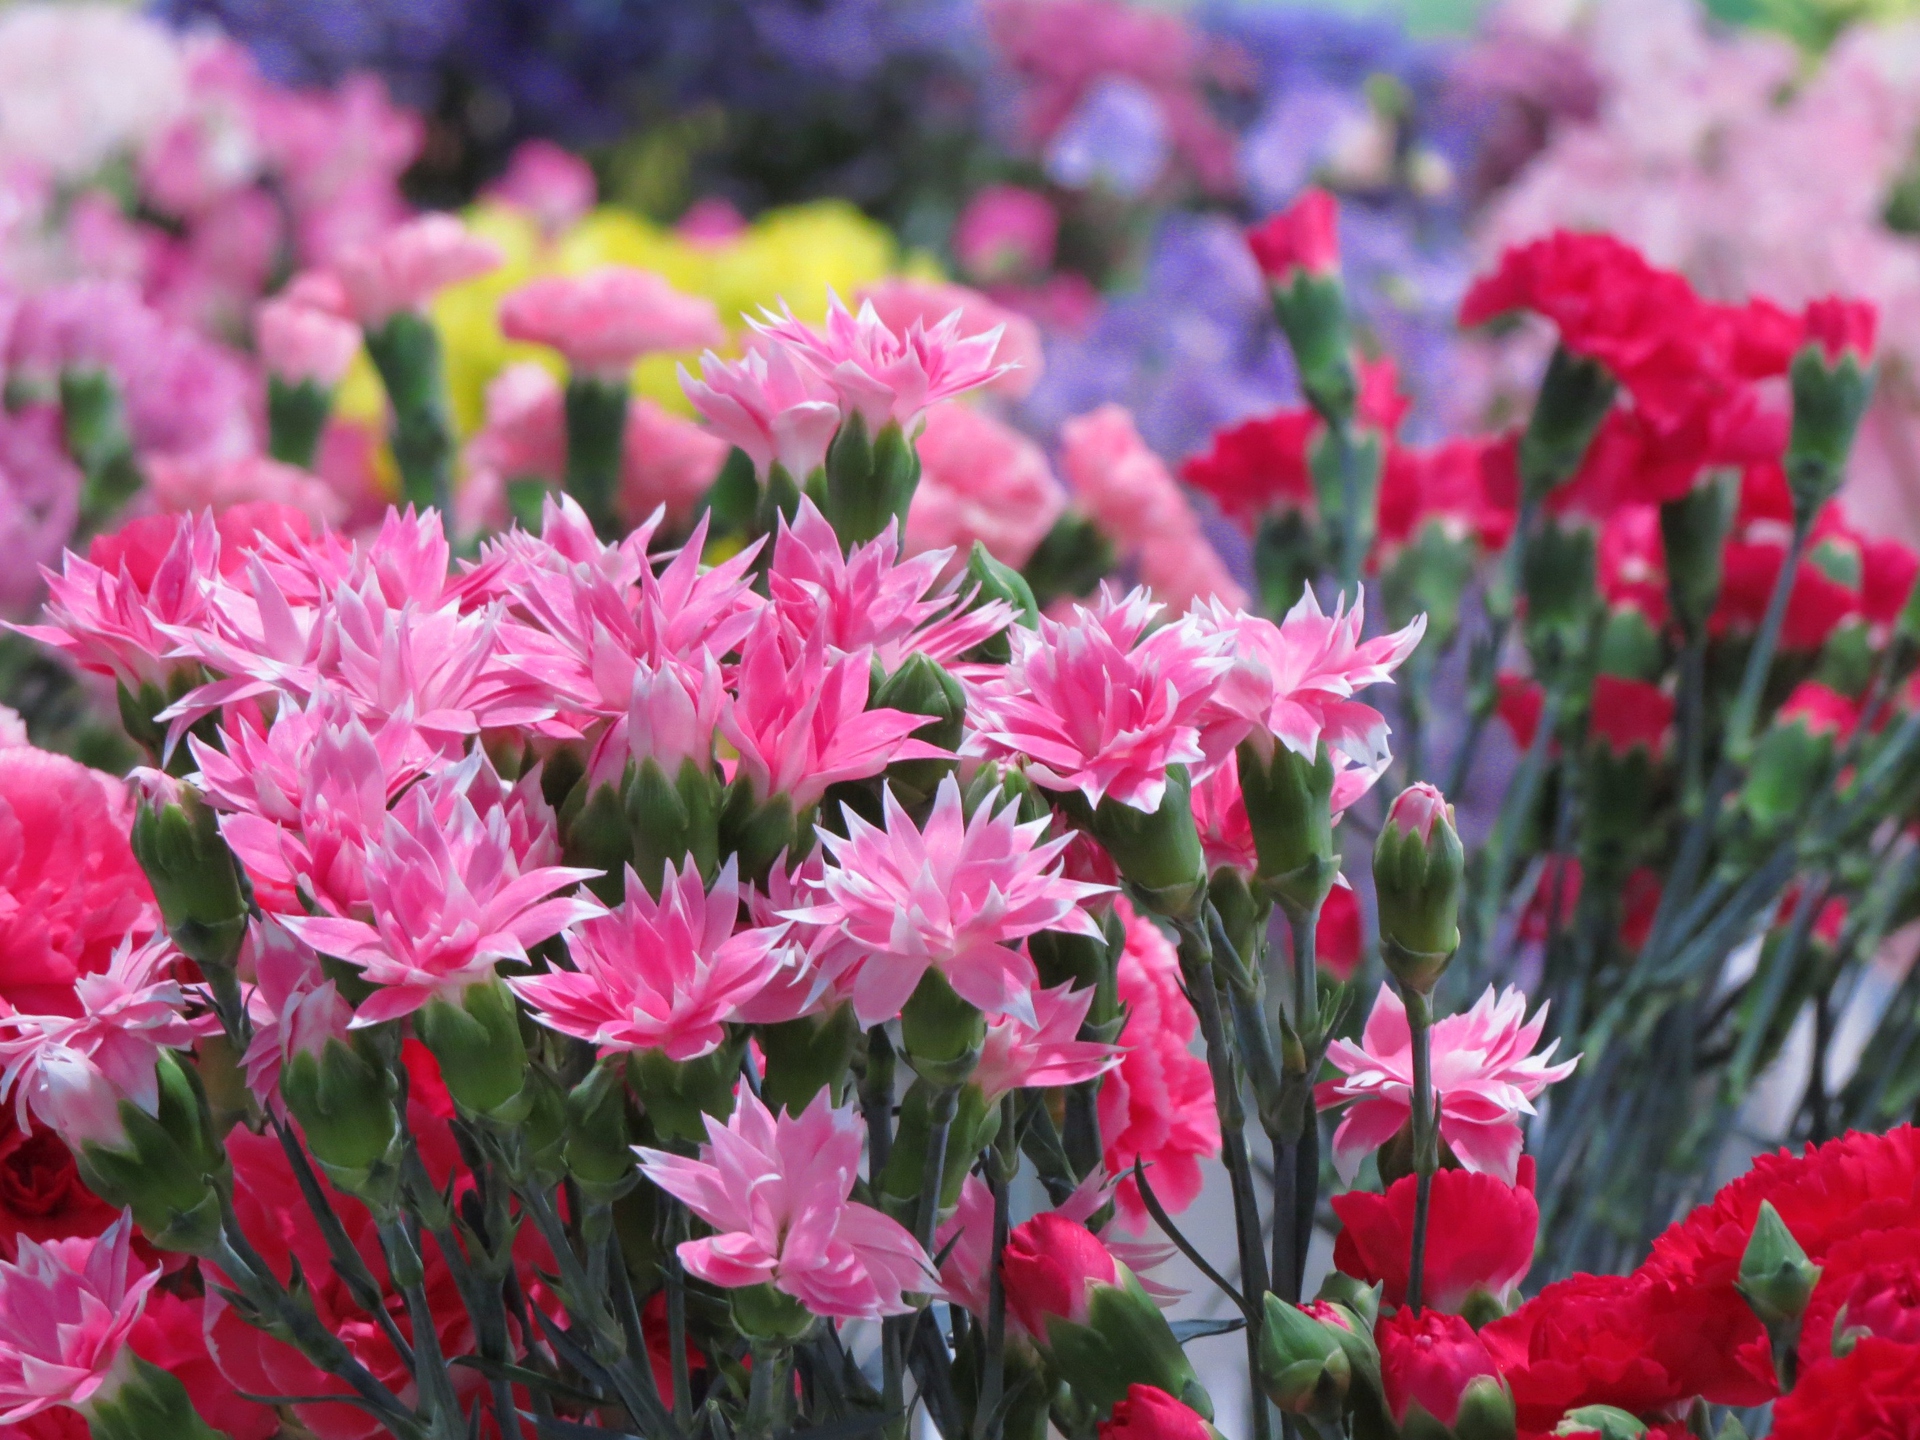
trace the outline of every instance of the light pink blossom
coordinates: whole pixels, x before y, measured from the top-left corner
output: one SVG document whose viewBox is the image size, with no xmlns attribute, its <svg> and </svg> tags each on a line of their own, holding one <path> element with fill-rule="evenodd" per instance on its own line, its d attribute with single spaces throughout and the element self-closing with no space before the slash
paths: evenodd
<svg viewBox="0 0 1920 1440">
<path fill-rule="evenodd" d="M 1145 633 L 1160 609 L 1143 589 L 1119 598 L 1103 587 L 1091 608 L 1076 605 L 1069 623 L 1041 617 L 1037 629 L 1011 628 L 1012 661 L 1003 674 L 986 680 L 970 697 L 967 754 L 991 758 L 1025 757 L 1027 773 L 1045 789 L 1079 791 L 1091 805 L 1107 797 L 1149 813 L 1160 806 L 1169 765 L 1186 763 L 1204 775 L 1215 747 L 1202 744 L 1216 681 L 1229 665 L 1223 642 L 1184 621 Z"/>
<path fill-rule="evenodd" d="M 1579 1059 L 1550 1064 L 1558 1040 L 1534 1055 L 1546 1022 L 1545 1004 L 1527 1021 L 1525 994 L 1511 986 L 1496 996 L 1491 986 L 1468 1011 L 1436 1020 L 1431 1033 L 1433 1088 L 1441 1106 L 1440 1135 L 1464 1168 L 1514 1183 L 1523 1140 L 1520 1116 L 1533 1114 L 1531 1102 L 1549 1085 L 1571 1074 Z M 1403 1003 L 1388 985 L 1383 984 L 1359 1043 L 1336 1038 L 1327 1057 L 1345 1078 L 1322 1083 L 1315 1092 L 1322 1109 L 1352 1103 L 1333 1136 L 1333 1158 L 1342 1177 L 1351 1180 L 1364 1156 L 1389 1141 L 1410 1119 L 1413 1078 L 1410 1028 Z"/>
<path fill-rule="evenodd" d="M 56 1406 L 82 1407 L 111 1393 L 121 1376 L 120 1358 L 162 1270 L 157 1264 L 143 1274 L 133 1271 L 131 1215 L 124 1214 L 100 1236 L 56 1239 L 42 1244 L 22 1236 L 13 1262 L 0 1262 L 0 1426 L 15 1427 Z"/>
<path fill-rule="evenodd" d="M 182 513 L 207 509 L 218 513 L 238 504 L 264 502 L 296 508 L 321 525 L 339 524 L 347 517 L 347 501 L 321 479 L 303 469 L 256 454 L 225 458 L 182 458 L 153 457 L 147 464 L 148 491 L 161 510 Z"/>
<path fill-rule="evenodd" d="M 748 893 L 749 918 L 756 927 L 782 930 L 777 964 L 770 967 L 766 985 L 739 1005 L 735 1018 L 744 1023 L 772 1024 L 825 1012 L 849 1000 L 864 953 L 835 926 L 790 918 L 815 900 L 825 873 L 825 858 L 816 846 L 798 866 L 791 867 L 785 851 L 775 859 L 764 888 Z"/>
<path fill-rule="evenodd" d="M 916 827 L 889 788 L 884 798 L 884 830 L 844 811 L 845 838 L 819 826 L 817 836 L 832 859 L 818 885 L 819 901 L 789 918 L 835 927 L 867 954 L 853 983 L 852 1002 L 863 1026 L 896 1017 L 928 969 L 938 968 L 958 995 L 987 1013 L 1011 1015 L 1036 1032 L 1044 1028 L 1036 1007 L 1037 973 L 1019 941 L 1044 929 L 1098 937 L 1100 927 L 1079 904 L 1106 888 L 1062 877 L 1059 858 L 1067 839 L 1042 840 L 1047 821 L 1017 822 L 1012 803 L 996 813 L 985 804 L 966 820 L 957 782 L 950 776 L 942 781 L 925 827 Z"/>
<path fill-rule="evenodd" d="M 577 968 L 509 980 L 510 987 L 532 1008 L 535 1019 L 552 1030 L 595 1044 L 601 1056 L 656 1049 L 674 1061 L 688 1061 L 714 1051 L 726 1037 L 722 1021 L 763 986 L 776 964 L 781 928 L 737 928 L 740 896 L 736 858 L 729 857 L 709 893 L 691 856 L 682 871 L 667 862 L 657 902 L 630 867 L 625 872 L 625 901 L 611 912 L 582 921 L 569 940 L 569 953 Z"/>
<path fill-rule="evenodd" d="M 1023 567 L 1066 509 L 1066 496 L 1038 444 L 980 409 L 957 401 L 931 407 L 916 446 L 923 470 L 907 516 L 905 549 L 910 555 L 951 548 L 950 570 L 963 566 L 974 542 L 979 540 L 996 559 L 1014 568 Z"/>
<path fill-rule="evenodd" d="M 831 653 L 846 654 L 870 648 L 885 669 L 894 669 L 914 652 L 939 662 L 950 662 L 1005 627 L 1012 616 L 1005 602 L 990 602 L 965 611 L 957 610 L 960 593 L 931 594 L 950 556 L 937 552 L 901 561 L 894 526 L 843 555 L 839 537 L 809 498 L 803 497 L 791 524 L 782 517 L 767 578 L 771 606 L 792 636 L 822 635 Z"/>
<path fill-rule="evenodd" d="M 1275 741 L 1308 758 L 1322 741 L 1361 766 L 1376 766 L 1387 757 L 1388 726 L 1379 711 L 1352 698 L 1360 689 L 1387 681 L 1425 635 L 1424 615 L 1400 631 L 1363 641 L 1364 597 L 1357 597 L 1351 612 L 1338 605 L 1331 616 L 1324 614 L 1309 587 L 1279 625 L 1214 602 L 1201 608 L 1193 619 L 1204 631 L 1231 639 L 1233 664 L 1216 691 L 1216 706 L 1248 723 L 1254 745 L 1269 754 Z"/>
<path fill-rule="evenodd" d="M 426 214 L 395 228 L 378 239 L 349 250 L 333 261 L 333 269 L 345 290 L 351 311 L 364 329 L 377 329 L 399 312 L 421 310 L 440 290 L 490 272 L 501 263 L 501 254 L 493 244 L 470 233 L 459 219 L 449 214 Z"/>
<path fill-rule="evenodd" d="M 307 382 L 327 391 L 340 383 L 362 344 L 359 328 L 334 310 L 303 301 L 292 289 L 260 304 L 254 315 L 255 338 L 262 361 L 268 373 L 291 385 Z"/>
<path fill-rule="evenodd" d="M 695 350 L 724 342 L 717 309 L 710 300 L 681 293 L 656 272 L 611 264 L 577 275 L 539 276 L 505 297 L 498 313 L 502 332 L 510 339 L 545 345 L 560 351 L 572 371 L 620 381 L 641 356 L 653 353 Z"/>
<path fill-rule="evenodd" d="M 122 943 L 104 972 L 79 976 L 73 990 L 79 1014 L 34 1015 L 8 1010 L 0 1016 L 0 1031 L 11 1031 L 11 1038 L 0 1038 L 0 1100 L 10 1093 L 16 1097 L 19 1127 L 26 1130 L 28 1112 L 74 1148 L 91 1142 L 111 1147 L 126 1140 L 119 1106 L 129 1102 L 148 1115 L 158 1114 L 159 1094 L 156 1064 L 163 1049 L 191 1049 L 196 1029 L 184 1016 L 186 997 L 181 985 L 166 976 L 180 957 L 163 935 L 136 946 L 131 939 Z"/>
<path fill-rule="evenodd" d="M 882 322 L 872 302 L 863 303 L 856 317 L 831 291 L 824 328 L 817 330 L 798 321 L 783 304 L 779 315 L 764 311 L 762 319 L 750 322 L 758 335 L 791 352 L 797 362 L 829 383 L 843 412 L 860 414 L 872 435 L 891 420 L 910 432 L 929 406 L 990 383 L 1009 372 L 1009 365 L 995 358 L 1004 334 L 999 325 L 976 334 L 966 332 L 963 314 L 956 309 L 930 328 L 918 318 L 898 334 Z"/>
<path fill-rule="evenodd" d="M 639 1147 L 642 1171 L 656 1184 L 685 1203 L 718 1233 L 680 1244 L 677 1252 L 691 1274 L 723 1288 L 767 1284 L 800 1301 L 814 1314 L 834 1319 L 873 1319 L 912 1311 L 901 1292 L 935 1290 L 938 1283 L 926 1254 L 902 1225 L 871 1207 L 847 1198 L 858 1173 L 864 1136 L 853 1108 L 834 1110 L 824 1089 L 800 1116 L 774 1115 L 750 1092 L 742 1093 L 728 1123 L 707 1117 L 708 1139 L 697 1160 Z"/>
<path fill-rule="evenodd" d="M 658 507 L 663 507 L 669 524 L 681 528 L 688 523 L 728 457 L 730 446 L 720 437 L 640 396 L 630 402 L 623 438 L 622 469 L 617 503 L 623 519 L 638 526 Z"/>
<path fill-rule="evenodd" d="M 955 256 L 970 277 L 982 283 L 1030 280 L 1043 275 L 1052 265 L 1058 236 L 1059 216 L 1052 203 L 1038 191 L 1000 183 L 983 188 L 968 201 L 955 224 L 951 241 Z"/>
<path fill-rule="evenodd" d="M 1237 756 L 1230 753 L 1217 769 L 1191 787 L 1191 806 L 1209 871 L 1228 867 L 1250 876 L 1259 869 L 1256 846 L 1239 779 Z"/>
<path fill-rule="evenodd" d="M 857 298 L 871 304 L 882 325 L 895 334 L 906 334 L 915 322 L 932 327 L 956 313 L 960 316 L 958 331 L 963 338 L 999 331 L 999 341 L 991 356 L 995 363 L 1008 368 L 982 388 L 1017 400 L 1030 393 L 1044 371 L 1044 352 L 1039 328 L 1032 320 L 963 285 L 893 275 L 862 291 Z"/>
<path fill-rule="evenodd" d="M 1092 989 L 1075 990 L 1066 984 L 1048 989 L 1034 989 L 1031 999 L 1037 1025 L 1010 1014 L 1001 1015 L 989 1024 L 980 1059 L 971 1078 L 990 1103 L 1012 1090 L 1078 1084 L 1102 1075 L 1119 1063 L 1123 1051 L 1111 1044 L 1080 1040 L 1077 1035 L 1095 996 Z"/>
<path fill-rule="evenodd" d="M 833 783 L 877 775 L 895 760 L 949 758 L 946 751 L 909 737 L 929 722 L 927 716 L 867 706 L 872 675 L 871 659 L 864 650 L 830 656 L 826 637 L 816 632 L 797 640 L 797 651 L 792 655 L 778 617 L 766 610 L 743 645 L 736 678 L 736 698 L 721 720 L 720 731 L 738 754 L 738 776 L 747 779 L 760 799 L 785 794 L 797 815 L 816 803 Z"/>
<path fill-rule="evenodd" d="M 709 350 L 700 357 L 701 378 L 696 380 L 680 366 L 680 382 L 689 400 L 721 440 L 746 452 L 763 480 L 778 463 L 798 485 L 822 465 L 843 413 L 834 386 L 801 361 L 791 346 L 773 345 L 754 349 L 736 361 L 723 361 Z"/>
<path fill-rule="evenodd" d="M 253 921 L 241 959 L 242 972 L 251 971 L 252 979 L 247 994 L 247 1009 L 253 1025 L 253 1036 L 243 1058 L 247 1086 L 257 1101 L 279 1115 L 285 1114 L 279 1084 L 284 1067 L 297 1054 L 319 1057 L 330 1040 L 346 1041 L 354 1011 L 325 973 L 317 953 L 270 919 Z"/>
<path fill-rule="evenodd" d="M 428 791 L 420 787 L 404 795 L 387 818 L 381 846 L 366 857 L 367 886 L 374 922 L 331 916 L 285 916 L 281 922 L 314 949 L 360 967 L 368 982 L 381 988 L 360 1006 L 353 1025 L 360 1027 L 402 1018 L 439 996 L 455 1001 L 468 987 L 493 980 L 498 961 L 528 962 L 527 948 L 601 912 L 591 900 L 554 893 L 599 872 L 551 865 L 521 869 L 504 810 L 491 810 L 483 818 L 465 796 L 456 797 L 446 816 L 437 815 Z"/>
<path fill-rule="evenodd" d="M 668 662 L 656 668 L 643 659 L 635 662 L 629 711 L 606 730 L 590 756 L 587 768 L 589 789 L 602 784 L 619 785 L 628 763 L 653 759 L 668 777 L 675 777 L 688 760 L 710 770 L 714 759 L 714 734 L 728 698 L 722 686 L 720 671 L 710 652 L 702 651 L 697 663 Z"/>
<path fill-rule="evenodd" d="M 67 452 L 58 405 L 27 403 L 10 412 L 0 408 L 0 551 L 10 558 L 0 577 L 0 614 L 20 614 L 42 598 L 46 586 L 41 567 L 56 561 L 79 521 L 83 477 Z M 4 332 L 6 301 L 0 298 L 0 332 Z"/>
<path fill-rule="evenodd" d="M 516 208 L 533 217 L 548 238 L 556 237 L 593 208 L 597 198 L 597 183 L 591 166 L 585 160 L 547 139 L 523 140 L 510 155 L 505 173 L 481 192 L 484 199 Z"/>
</svg>

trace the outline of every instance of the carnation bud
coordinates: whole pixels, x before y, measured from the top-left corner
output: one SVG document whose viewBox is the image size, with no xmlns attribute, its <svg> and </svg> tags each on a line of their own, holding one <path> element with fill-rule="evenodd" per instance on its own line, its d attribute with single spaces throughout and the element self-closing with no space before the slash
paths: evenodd
<svg viewBox="0 0 1920 1440">
<path fill-rule="evenodd" d="M 647 756 L 629 772 L 622 796 L 633 870 L 657 901 L 668 862 L 682 868 L 691 863 L 710 882 L 720 866 L 719 816 L 723 793 L 710 764 L 689 758 L 670 777 L 657 760 Z"/>
<path fill-rule="evenodd" d="M 1596 544 L 1593 530 L 1586 525 L 1548 523 L 1535 535 L 1524 556 L 1522 585 L 1525 601 L 1524 640 L 1536 674 L 1551 686 L 1553 677 L 1585 649 L 1598 600 L 1596 584 Z"/>
<path fill-rule="evenodd" d="M 1391 805 L 1376 845 L 1373 864 L 1383 956 L 1390 971 L 1401 984 L 1424 995 L 1431 992 L 1459 943 L 1457 920 L 1465 856 L 1446 798 L 1433 786 L 1419 782 L 1403 791 Z"/>
<path fill-rule="evenodd" d="M 1276 744 L 1265 759 L 1253 741 L 1241 744 L 1238 754 L 1239 779 L 1258 858 L 1257 880 L 1289 912 L 1309 913 L 1321 904 L 1339 872 L 1339 858 L 1333 839 L 1331 800 L 1335 776 L 1331 758 L 1323 743 L 1311 759 Z"/>
<path fill-rule="evenodd" d="M 1096 1433 L 1099 1440 L 1219 1440 L 1218 1432 L 1194 1410 L 1157 1387 L 1137 1384 L 1129 1387 L 1125 1398 L 1115 1403 L 1109 1419 L 1099 1424 Z"/>
<path fill-rule="evenodd" d="M 1336 1329 L 1350 1330 L 1355 1322 L 1336 1307 L 1318 1302 L 1304 1309 L 1269 1293 L 1264 1299 L 1265 1323 L 1262 1330 L 1258 1366 L 1261 1385 L 1268 1398 L 1283 1412 L 1334 1421 L 1340 1416 L 1352 1379 L 1352 1367 Z"/>
<path fill-rule="evenodd" d="M 108 1376 L 87 1399 L 76 1406 L 85 1420 L 91 1440 L 226 1440 L 225 1435 L 202 1422 L 182 1382 L 173 1374 L 143 1359 L 129 1347 L 122 1350 Z"/>
<path fill-rule="evenodd" d="M 996 601 L 1006 603 L 1012 611 L 1014 623 L 1031 629 L 1037 624 L 1038 608 L 1032 588 L 1021 573 L 993 557 L 981 541 L 976 540 L 972 547 L 965 573 L 960 582 L 961 592 L 969 596 L 966 608 L 973 610 Z M 1006 663 L 1011 653 L 1006 633 L 1002 631 L 983 642 L 971 653 L 974 658 L 991 663 Z"/>
<path fill-rule="evenodd" d="M 219 1233 L 219 1203 L 214 1182 L 226 1173 L 227 1160 L 201 1084 L 191 1065 L 170 1051 L 161 1051 L 156 1066 L 158 1105 L 151 1116 L 127 1098 L 118 1103 L 121 1137 L 106 1141 L 85 1141 L 75 1147 L 76 1166 L 87 1187 L 111 1206 L 130 1209 L 138 1228 L 159 1248 L 202 1254 Z"/>
<path fill-rule="evenodd" d="M 1742 1256 L 1737 1287 L 1758 1318 L 1771 1329 L 1799 1321 L 1823 1270 L 1810 1262 L 1770 1201 L 1762 1201 L 1748 1244 Z"/>
<path fill-rule="evenodd" d="M 1582 1440 L 1641 1440 L 1648 1432 L 1647 1426 L 1630 1413 L 1609 1405 L 1595 1404 L 1569 1410 L 1552 1433 L 1553 1437 L 1578 1437 Z"/>
<path fill-rule="evenodd" d="M 1738 497 L 1738 474 L 1731 470 L 1711 473 L 1680 498 L 1660 506 L 1661 534 L 1666 561 L 1669 603 L 1675 619 L 1686 632 L 1697 633 L 1705 626 L 1718 600 L 1723 578 L 1723 546 Z"/>
<path fill-rule="evenodd" d="M 1128 1268 L 1113 1257 L 1104 1244 L 1085 1227 L 1054 1212 L 1044 1212 L 1014 1229 L 1000 1263 L 1008 1309 L 1046 1351 L 1057 1373 L 1085 1403 L 1105 1411 L 1126 1397 L 1130 1385 L 1149 1384 L 1175 1397 L 1208 1420 L 1213 1410 L 1168 1322 Z"/>
<path fill-rule="evenodd" d="M 1361 1327 L 1370 1334 L 1378 1322 L 1384 1287 L 1380 1282 L 1369 1284 L 1337 1270 L 1331 1270 L 1323 1281 L 1316 1297 L 1318 1301 L 1331 1303 L 1352 1314 Z"/>
<path fill-rule="evenodd" d="M 440 1064 L 442 1078 L 456 1103 L 472 1113 L 511 1123 L 524 1119 L 526 1107 L 521 1095 L 527 1071 L 527 1054 L 520 1030 L 520 1014 L 512 992 L 497 980 L 468 986 L 456 1003 L 438 995 L 415 1014 L 415 1030 Z"/>
<path fill-rule="evenodd" d="M 367 1054 L 364 1041 L 328 1037 L 318 1050 L 296 1049 L 283 1063 L 279 1085 L 289 1113 L 299 1122 L 309 1150 L 331 1180 L 349 1193 L 366 1196 L 378 1170 L 385 1172 L 378 1178 L 389 1185 L 396 1176 L 385 1164 L 397 1132 L 390 1074 Z"/>
<path fill-rule="evenodd" d="M 1792 426 L 1784 464 L 1797 515 L 1809 516 L 1837 491 L 1858 426 L 1872 397 L 1874 374 L 1871 358 L 1876 320 L 1872 306 L 1835 298 L 1810 304 L 1804 317 L 1808 341 L 1794 356 L 1788 370 L 1792 393 Z"/>
<path fill-rule="evenodd" d="M 1192 813 L 1190 786 L 1185 766 L 1170 765 L 1160 807 L 1149 815 L 1106 796 L 1094 810 L 1092 829 L 1143 907 L 1174 921 L 1192 918 L 1205 897 L 1208 880 L 1206 861 Z"/>
<path fill-rule="evenodd" d="M 1357 393 L 1344 291 L 1338 272 L 1337 202 L 1326 191 L 1310 189 L 1289 209 L 1247 234 L 1248 245 L 1268 282 L 1273 311 L 1294 353 L 1303 391 L 1321 415 L 1349 415 Z"/>
<path fill-rule="evenodd" d="M 870 437 L 866 421 L 858 410 L 848 409 L 826 452 L 822 493 L 814 498 L 845 547 L 871 541 L 895 523 L 903 533 L 907 511 L 921 476 L 918 454 L 897 421 L 888 420 Z"/>
<path fill-rule="evenodd" d="M 948 751 L 956 750 L 963 739 L 962 724 L 966 709 L 966 693 L 957 679 L 927 655 L 915 652 L 872 691 L 868 709 L 891 709 L 930 717 L 929 723 L 912 732 L 915 739 Z M 942 779 L 953 771 L 957 762 L 950 759 L 897 760 L 887 768 L 887 780 L 905 805 L 912 807 L 931 800 Z"/>
<path fill-rule="evenodd" d="M 1537 499 L 1571 479 L 1580 469 L 1590 445 L 1613 402 L 1616 386 L 1612 377 L 1599 362 L 1561 347 L 1555 350 L 1542 381 L 1540 392 L 1519 446 L 1518 466 L 1525 493 Z"/>
<path fill-rule="evenodd" d="M 1517 1429 L 1513 1400 L 1486 1346 L 1465 1319 L 1430 1309 L 1417 1312 L 1403 1309 L 1381 1325 L 1376 1334 L 1381 1354 L 1383 1399 L 1404 1440 L 1513 1440 Z"/>
<path fill-rule="evenodd" d="M 192 787 L 149 773 L 151 793 L 142 797 L 131 830 L 132 849 L 148 878 L 170 934 L 178 948 L 198 964 L 211 982 L 230 975 L 246 933 L 249 907 L 243 878 L 213 814 Z"/>
</svg>

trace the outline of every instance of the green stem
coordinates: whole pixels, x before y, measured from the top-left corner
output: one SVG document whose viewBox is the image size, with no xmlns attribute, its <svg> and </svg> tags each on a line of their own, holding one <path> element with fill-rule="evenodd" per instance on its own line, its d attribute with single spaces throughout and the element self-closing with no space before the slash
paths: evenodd
<svg viewBox="0 0 1920 1440">
<path fill-rule="evenodd" d="M 789 1355 L 789 1347 L 776 1343 L 755 1339 L 751 1348 L 753 1362 L 747 1407 L 738 1434 L 742 1440 L 771 1440 L 780 1424 L 782 1407 L 782 1383 Z"/>
<path fill-rule="evenodd" d="M 1438 1130 L 1431 1070 L 1431 1014 L 1427 997 L 1407 987 L 1401 987 L 1410 1029 L 1413 1078 L 1412 1121 L 1417 1189 L 1407 1289 L 1407 1307 L 1417 1314 L 1421 1310 L 1432 1178 L 1438 1167 Z"/>
</svg>

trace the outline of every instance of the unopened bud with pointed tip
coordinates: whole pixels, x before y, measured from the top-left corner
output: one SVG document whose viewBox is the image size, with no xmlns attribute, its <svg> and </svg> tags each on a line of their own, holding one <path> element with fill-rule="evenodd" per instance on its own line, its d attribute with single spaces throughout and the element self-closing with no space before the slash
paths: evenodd
<svg viewBox="0 0 1920 1440">
<path fill-rule="evenodd" d="M 1373 864 L 1383 957 L 1395 979 L 1421 994 L 1430 993 L 1460 942 L 1457 922 L 1465 859 L 1449 803 L 1436 787 L 1417 782 L 1394 799 L 1376 845 Z"/>
<path fill-rule="evenodd" d="M 1741 1261 L 1736 1286 L 1758 1318 L 1771 1329 L 1784 1324 L 1798 1324 L 1822 1271 L 1808 1259 L 1770 1201 L 1763 1201 Z"/>
</svg>

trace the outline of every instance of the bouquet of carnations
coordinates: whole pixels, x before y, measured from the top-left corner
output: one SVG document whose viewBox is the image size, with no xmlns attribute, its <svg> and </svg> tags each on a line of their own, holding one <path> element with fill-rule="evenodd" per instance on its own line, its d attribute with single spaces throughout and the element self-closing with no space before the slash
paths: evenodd
<svg viewBox="0 0 1920 1440">
<path fill-rule="evenodd" d="M 1607 1211 L 1615 1174 L 1668 1179 L 1672 1110 L 1747 1081 L 1801 997 L 1818 993 L 1910 903 L 1920 723 L 1903 688 L 1920 626 L 1857 607 L 1821 634 L 1818 695 L 1798 689 L 1807 591 L 1864 548 L 1827 511 L 1870 383 L 1871 317 L 1848 305 L 1713 307 L 1606 239 L 1563 236 L 1511 255 L 1469 302 L 1470 317 L 1531 308 L 1558 324 L 1560 348 L 1516 437 L 1425 452 L 1398 445 L 1391 399 L 1348 335 L 1329 201 L 1314 196 L 1252 237 L 1311 407 L 1232 435 L 1194 473 L 1254 524 L 1265 617 L 1214 597 L 1173 612 L 1144 589 L 1050 579 L 1051 603 L 983 546 L 902 556 L 924 412 L 1002 374 L 1001 331 L 832 308 L 822 329 L 769 313 L 741 358 L 705 357 L 687 395 L 733 453 L 695 520 L 624 527 L 615 501 L 636 355 L 679 347 L 713 320 L 632 271 L 544 279 L 509 301 L 508 328 L 567 356 L 563 481 L 514 481 L 515 525 L 457 556 L 443 524 L 451 455 L 437 344 L 421 298 L 486 259 L 452 221 L 420 220 L 288 303 L 329 347 L 356 320 L 387 386 L 408 508 L 354 539 L 270 503 L 132 521 L 65 561 L 37 636 L 116 685 L 126 730 L 150 752 L 126 788 L 22 745 L 0 750 L 0 856 L 12 874 L 9 940 L 46 960 L 0 1014 L 12 1124 L 91 1195 L 0 1262 L 0 1423 L 54 1435 L 77 1413 L 98 1440 L 374 1436 L 904 1437 L 922 1418 L 948 1440 L 1204 1440 L 1216 1414 L 1252 1437 L 1738 1436 L 1727 1409 L 1770 1402 L 1779 1436 L 1904 1434 L 1920 1379 L 1920 1142 L 1905 1128 L 1769 1160 L 1663 1235 L 1630 1276 L 1574 1276 L 1516 1304 L 1536 1257 L 1545 1179 L 1635 1246 L 1643 1215 Z M 1503 695 L 1531 709 L 1531 733 L 1489 839 L 1469 857 L 1443 792 L 1416 778 L 1383 806 L 1389 725 L 1361 693 L 1402 675 L 1413 735 L 1473 595 L 1461 776 Z M 1587 1067 L 1576 1080 L 1520 989 L 1452 998 L 1529 944 Z M 1177 1250 L 1231 1302 L 1226 1322 L 1170 1324 L 1157 1268 Z M 1182 1345 L 1223 1328 L 1244 1333 L 1247 1393 L 1210 1397 Z M 1217 1153 L 1235 1216 L 1228 1244 L 1180 1227 Z M 295 379 L 275 390 L 276 452 L 309 437 L 323 387 Z M 1371 822 L 1373 922 L 1360 928 L 1341 841 Z M 1378 994 L 1354 983 L 1358 944 L 1320 964 L 1323 935 L 1376 934 Z M 1307 1252 L 1330 1187 L 1335 1267 L 1310 1298 Z M 1650 922 L 1625 924 L 1643 866 L 1666 879 Z M 1372 573 L 1393 624 L 1369 636 L 1358 586 Z M 1640 550 L 1600 568 L 1636 504 Z M 1580 1237 L 1549 1231 L 1543 1268 L 1562 1269 Z M 1791 426 L 1769 420 L 1767 388 L 1791 390 Z M 1739 941 L 1758 941 L 1758 966 L 1728 978 Z M 1319 1111 L 1342 1112 L 1323 1165 Z"/>
</svg>

